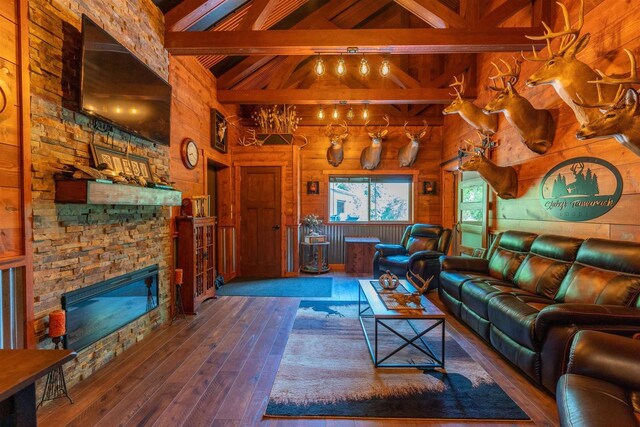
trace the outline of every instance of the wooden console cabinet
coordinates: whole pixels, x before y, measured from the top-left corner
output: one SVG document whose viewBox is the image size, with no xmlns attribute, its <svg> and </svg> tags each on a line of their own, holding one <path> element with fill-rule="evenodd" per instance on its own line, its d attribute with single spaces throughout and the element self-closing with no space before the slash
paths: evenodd
<svg viewBox="0 0 640 427">
<path fill-rule="evenodd" d="M 373 257 L 376 251 L 375 249 L 375 245 L 381 242 L 379 239 L 374 237 L 345 237 L 345 270 L 347 273 L 356 274 L 371 275 L 373 272 Z"/>
<path fill-rule="evenodd" d="M 216 217 L 177 217 L 176 222 L 178 234 L 177 267 L 183 269 L 183 275 L 182 297 L 184 308 L 186 314 L 196 314 L 200 305 L 204 300 L 216 297 L 215 279 L 217 274 L 216 269 L 216 255 L 215 251 L 216 245 L 215 233 Z"/>
</svg>

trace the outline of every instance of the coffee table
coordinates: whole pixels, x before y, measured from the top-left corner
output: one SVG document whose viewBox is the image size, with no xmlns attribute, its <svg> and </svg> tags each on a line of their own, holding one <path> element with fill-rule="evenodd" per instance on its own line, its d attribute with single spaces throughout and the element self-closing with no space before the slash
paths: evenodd
<svg viewBox="0 0 640 427">
<path fill-rule="evenodd" d="M 409 367 L 427 370 L 438 368 L 444 368 L 445 360 L 445 314 L 424 296 L 420 297 L 423 309 L 388 309 L 369 279 L 366 280 L 359 280 L 359 297 L 358 304 L 359 318 L 370 354 L 375 367 L 394 368 L 405 368 Z M 408 363 L 394 363 L 388 360 L 407 346 L 411 346 L 425 355 L 427 360 Z M 399 344 L 383 355 L 379 354 L 379 331 L 382 327 L 399 338 Z M 440 356 L 436 355 L 425 339 L 425 335 L 431 331 L 439 332 L 440 350 Z M 406 321 L 410 327 L 410 333 L 400 331 L 394 325 L 399 321 Z M 365 319 L 374 319 L 374 335 L 370 337 L 365 324 Z M 410 292 L 416 291 L 414 287 L 405 280 L 401 280 L 401 284 Z"/>
</svg>

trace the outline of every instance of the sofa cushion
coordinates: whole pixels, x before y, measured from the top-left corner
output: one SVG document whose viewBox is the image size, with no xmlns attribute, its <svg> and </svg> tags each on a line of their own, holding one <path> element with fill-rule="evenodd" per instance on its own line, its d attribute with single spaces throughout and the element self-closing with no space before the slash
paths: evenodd
<svg viewBox="0 0 640 427">
<path fill-rule="evenodd" d="M 481 280 L 472 280 L 464 282 L 462 286 L 460 292 L 462 303 L 468 308 L 484 319 L 488 319 L 487 309 L 489 300 L 496 295 L 513 288 L 508 282 L 498 282 L 498 281 L 491 283 Z"/>
<path fill-rule="evenodd" d="M 389 267 L 402 268 L 406 269 L 407 264 L 409 257 L 405 255 L 392 255 L 380 259 L 379 264 L 382 270 Z"/>
<path fill-rule="evenodd" d="M 544 300 L 538 297 L 527 301 L 527 296 L 519 296 L 508 294 L 496 295 L 488 301 L 488 318 L 492 325 L 511 338 L 515 342 L 532 350 L 537 350 L 539 346 L 534 331 L 536 318 L 540 310 L 552 303 L 554 300 Z"/>
<path fill-rule="evenodd" d="M 470 280 L 481 279 L 486 279 L 490 280 L 494 278 L 485 274 L 475 273 L 471 273 L 456 271 L 445 271 L 440 272 L 440 287 L 446 290 L 449 295 L 459 300 L 461 299 L 460 290 L 463 283 Z"/>
<path fill-rule="evenodd" d="M 511 282 L 513 279 L 517 270 L 529 251 L 536 235 L 532 233 L 519 232 L 515 231 L 507 231 L 502 234 L 498 246 L 493 253 L 489 262 L 489 272 L 492 277 Z"/>
<path fill-rule="evenodd" d="M 558 414 L 562 425 L 602 427 L 615 425 L 629 427 L 637 426 L 637 420 L 632 406 L 628 398 L 626 390 L 614 384 L 590 377 L 572 374 L 566 374 L 560 378 L 556 388 L 556 392 L 558 407 Z"/>
<path fill-rule="evenodd" d="M 414 237 L 413 233 L 407 242 L 407 250 L 410 255 L 419 251 L 428 250 L 437 250 L 438 245 L 439 237 L 435 236 L 433 238 L 419 237 Z"/>
<path fill-rule="evenodd" d="M 515 274 L 514 281 L 515 285 L 532 293 L 549 298 L 555 297 L 561 283 L 575 259 L 579 248 L 584 240 L 567 237 L 551 235 L 541 235 L 534 240 L 530 252 L 526 257 Z"/>
<path fill-rule="evenodd" d="M 587 239 L 578 250 L 576 261 L 572 266 L 562 282 L 555 298 L 558 302 L 595 304 L 618 305 L 629 306 L 634 304 L 639 307 L 638 295 L 640 294 L 640 243 L 622 242 L 598 239 Z"/>
</svg>

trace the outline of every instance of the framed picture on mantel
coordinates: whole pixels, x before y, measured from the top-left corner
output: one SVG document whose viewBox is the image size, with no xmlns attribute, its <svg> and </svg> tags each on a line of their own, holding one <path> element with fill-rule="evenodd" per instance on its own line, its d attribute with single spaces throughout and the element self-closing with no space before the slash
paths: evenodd
<svg viewBox="0 0 640 427">
<path fill-rule="evenodd" d="M 119 174 L 123 173 L 126 175 L 134 177 L 141 176 L 146 179 L 151 179 L 151 171 L 149 161 L 147 158 L 135 155 L 128 155 L 124 152 L 92 143 L 91 148 L 93 162 L 93 166 L 97 168 L 101 164 L 106 164 L 108 168 Z"/>
<path fill-rule="evenodd" d="M 226 153 L 227 149 L 228 125 L 224 117 L 220 112 L 215 109 L 211 109 L 211 146 L 216 150 L 222 153 Z"/>
</svg>

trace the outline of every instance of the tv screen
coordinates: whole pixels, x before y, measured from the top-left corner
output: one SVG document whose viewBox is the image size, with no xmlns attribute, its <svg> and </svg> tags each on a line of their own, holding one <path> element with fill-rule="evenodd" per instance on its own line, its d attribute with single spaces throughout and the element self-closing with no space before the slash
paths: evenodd
<svg viewBox="0 0 640 427">
<path fill-rule="evenodd" d="M 126 131 L 148 140 L 163 144 L 170 144 L 170 120 L 171 86 L 134 55 L 87 17 L 83 16 L 83 36 L 81 102 L 81 107 L 84 112 L 98 117 Z"/>
</svg>

